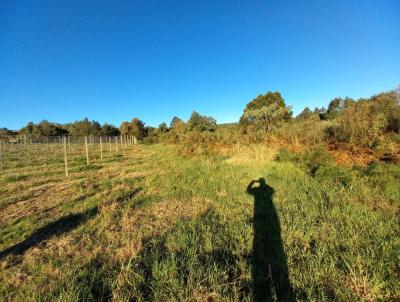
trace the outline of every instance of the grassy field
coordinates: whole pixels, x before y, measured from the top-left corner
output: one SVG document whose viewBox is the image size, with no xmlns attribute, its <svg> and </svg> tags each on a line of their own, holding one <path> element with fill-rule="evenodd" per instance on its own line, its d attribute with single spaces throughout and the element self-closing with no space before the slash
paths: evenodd
<svg viewBox="0 0 400 302">
<path fill-rule="evenodd" d="M 276 151 L 263 146 L 237 147 L 226 156 L 196 157 L 181 157 L 174 147 L 161 145 L 138 145 L 106 156 L 101 162 L 97 151 L 88 167 L 81 150 L 76 150 L 70 161 L 70 176 L 65 178 L 62 157 L 39 152 L 23 165 L 11 164 L 0 173 L 0 300 L 5 301 L 247 301 L 281 300 L 286 301 L 400 301 L 400 234 L 399 230 L 400 170 L 398 166 L 379 164 L 363 168 L 348 168 L 326 165 L 312 169 L 304 163 L 286 158 L 274 160 Z M 9 153 L 9 164 L 14 156 Z"/>
</svg>

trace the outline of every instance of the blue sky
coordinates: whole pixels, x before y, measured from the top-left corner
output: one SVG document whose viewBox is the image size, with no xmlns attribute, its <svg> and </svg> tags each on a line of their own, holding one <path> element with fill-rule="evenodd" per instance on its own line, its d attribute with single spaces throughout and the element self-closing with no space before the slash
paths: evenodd
<svg viewBox="0 0 400 302">
<path fill-rule="evenodd" d="M 246 103 L 258 94 L 279 90 L 297 114 L 306 106 L 312 107 L 325 105 L 335 96 L 365 97 L 394 88 L 400 83 L 400 4 L 399 0 L 373 1 L 186 1 L 47 1 L 1 0 L 0 5 L 0 127 L 20 128 L 29 121 L 38 122 L 43 119 L 64 123 L 87 117 L 103 123 L 108 122 L 119 125 L 121 121 L 139 117 L 149 125 L 155 126 L 164 121 L 169 122 L 174 115 L 187 119 L 192 110 L 215 117 L 219 123 L 238 120 Z"/>
</svg>

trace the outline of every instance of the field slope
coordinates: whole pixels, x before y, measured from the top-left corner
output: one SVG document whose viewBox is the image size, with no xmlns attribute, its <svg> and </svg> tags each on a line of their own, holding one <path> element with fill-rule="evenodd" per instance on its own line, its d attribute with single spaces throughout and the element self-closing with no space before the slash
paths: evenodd
<svg viewBox="0 0 400 302">
<path fill-rule="evenodd" d="M 352 169 L 334 173 L 327 168 L 314 175 L 296 163 L 273 161 L 273 151 L 259 146 L 250 147 L 243 153 L 238 152 L 229 157 L 182 157 L 172 146 L 154 145 L 137 145 L 134 150 L 122 150 L 118 156 L 105 156 L 103 161 L 96 157 L 87 168 L 84 158 L 71 163 L 70 176 L 65 178 L 62 160 L 51 160 L 41 165 L 27 165 L 4 170 L 0 176 L 0 301 L 99 301 L 103 300 L 126 301 L 249 301 L 267 298 L 290 301 L 374 301 L 400 299 L 399 216 L 398 203 L 379 187 L 379 177 Z"/>
</svg>

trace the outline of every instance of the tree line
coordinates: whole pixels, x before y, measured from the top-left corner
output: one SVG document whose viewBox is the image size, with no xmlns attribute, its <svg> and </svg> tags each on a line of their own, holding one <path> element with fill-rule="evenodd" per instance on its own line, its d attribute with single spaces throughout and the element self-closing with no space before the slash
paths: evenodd
<svg viewBox="0 0 400 302">
<path fill-rule="evenodd" d="M 140 118 L 134 118 L 130 121 L 124 121 L 117 127 L 108 123 L 101 124 L 97 121 L 86 118 L 70 123 L 63 124 L 51 122 L 44 120 L 38 123 L 28 122 L 28 124 L 17 131 L 10 130 L 6 128 L 0 128 L 0 136 L 24 135 L 30 137 L 62 136 L 66 135 L 77 136 L 111 136 L 130 135 L 134 136 L 138 139 L 143 139 L 146 137 L 166 133 L 172 129 L 178 129 L 183 127 L 191 131 L 214 131 L 217 127 L 217 123 L 214 118 L 201 115 L 194 111 L 187 123 L 177 117 L 173 118 L 168 127 L 166 123 L 160 124 L 158 128 L 147 126 Z"/>
<path fill-rule="evenodd" d="M 230 131 L 234 131 L 244 136 L 251 136 L 255 142 L 265 140 L 269 134 L 284 126 L 295 125 L 291 128 L 299 127 L 304 130 L 304 134 L 319 122 L 325 122 L 323 137 L 327 139 L 358 144 L 368 147 L 375 147 L 385 135 L 391 134 L 394 139 L 399 139 L 400 125 L 400 103 L 397 91 L 392 91 L 381 93 L 370 98 L 361 98 L 357 100 L 347 97 L 343 98 L 337 97 L 330 101 L 326 109 L 317 107 L 313 110 L 307 107 L 297 116 L 293 117 L 292 107 L 286 103 L 280 92 L 269 92 L 257 96 L 246 105 L 238 122 Z M 214 133 L 217 129 L 217 122 L 215 118 L 193 111 L 190 117 L 187 121 L 175 116 L 168 125 L 164 121 L 157 128 L 148 126 L 139 118 L 134 118 L 130 121 L 123 121 L 119 127 L 106 123 L 102 125 L 97 121 L 86 118 L 71 123 L 63 124 L 49 122 L 44 120 L 36 124 L 30 122 L 24 127 L 18 131 L 12 131 L 5 128 L 0 129 L 0 136 L 21 134 L 31 137 L 68 135 L 77 136 L 108 136 L 131 135 L 140 140 L 146 139 L 150 141 L 159 139 L 164 136 L 176 141 L 187 133 L 199 132 Z M 300 125 L 304 124 L 312 125 L 307 129 Z"/>
</svg>

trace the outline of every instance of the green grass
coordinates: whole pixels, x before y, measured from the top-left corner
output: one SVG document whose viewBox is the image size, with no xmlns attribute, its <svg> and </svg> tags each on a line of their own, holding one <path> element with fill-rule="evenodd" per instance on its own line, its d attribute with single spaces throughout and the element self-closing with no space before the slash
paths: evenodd
<svg viewBox="0 0 400 302">
<path fill-rule="evenodd" d="M 273 262 L 287 268 L 295 299 L 299 301 L 384 301 L 400 299 L 399 170 L 397 166 L 380 164 L 364 169 L 338 167 L 325 159 L 318 167 L 302 164 L 287 154 L 284 161 L 272 161 L 270 155 L 244 157 L 240 160 L 230 157 L 181 157 L 173 147 L 158 145 L 143 145 L 108 156 L 101 162 L 97 155 L 88 169 L 78 150 L 68 180 L 63 176 L 63 162 L 54 160 L 47 165 L 39 165 L 40 157 L 35 164 L 9 167 L 2 172 L 1 205 L 2 228 L 0 232 L 0 251 L 9 251 L 0 261 L 0 299 L 7 301 L 97 301 L 102 300 L 137 301 L 251 301 L 254 293 L 254 254 L 270 255 Z M 245 191 L 250 181 L 264 177 L 274 192 L 271 198 L 272 207 L 260 217 L 254 217 L 254 197 Z M 274 280 L 269 292 L 271 300 L 279 297 L 280 280 Z M 257 223 L 266 241 L 257 248 L 254 239 Z M 22 242 L 30 246 L 21 253 L 11 249 Z M 282 255 L 273 254 L 277 244 L 282 244 Z M 269 215 L 277 216 L 272 226 Z M 267 232 L 274 232 L 279 238 L 272 237 Z M 30 175 L 21 180 L 18 175 Z"/>
</svg>

